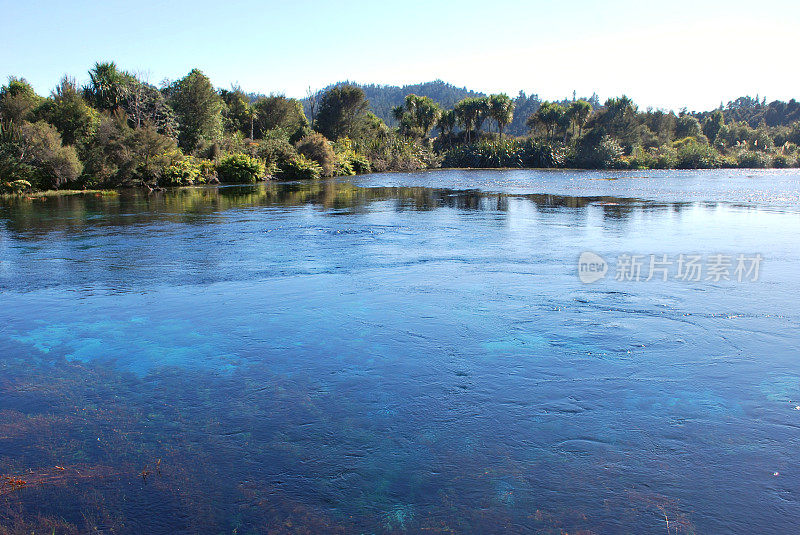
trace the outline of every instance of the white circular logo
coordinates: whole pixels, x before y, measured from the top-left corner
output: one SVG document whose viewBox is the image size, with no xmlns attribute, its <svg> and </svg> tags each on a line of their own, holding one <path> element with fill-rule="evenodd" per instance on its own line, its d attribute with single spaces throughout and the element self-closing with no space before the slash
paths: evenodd
<svg viewBox="0 0 800 535">
<path fill-rule="evenodd" d="M 578 262 L 578 275 L 581 282 L 585 284 L 593 283 L 605 277 L 608 270 L 608 264 L 602 257 L 592 252 L 583 252 L 580 256 Z"/>
</svg>

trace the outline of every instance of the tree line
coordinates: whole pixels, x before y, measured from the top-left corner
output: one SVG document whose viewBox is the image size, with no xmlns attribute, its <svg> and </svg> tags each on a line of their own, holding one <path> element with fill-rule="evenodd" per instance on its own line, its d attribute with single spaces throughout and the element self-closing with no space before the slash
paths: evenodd
<svg viewBox="0 0 800 535">
<path fill-rule="evenodd" d="M 611 98 L 601 105 L 597 96 L 551 102 L 521 93 L 514 99 L 505 94 L 483 95 L 436 81 L 417 88 L 436 92 L 452 105 L 444 105 L 429 96 L 409 92 L 399 102 L 394 91 L 389 123 L 375 114 L 363 87 L 348 83 L 336 84 L 300 100 L 278 95 L 253 95 L 238 87 L 219 89 L 197 68 L 178 80 L 155 86 L 109 62 L 95 63 L 83 87 L 66 75 L 46 98 L 37 94 L 23 78 L 12 77 L 0 90 L 0 191 L 17 192 L 33 189 L 144 187 L 151 188 L 219 182 L 253 182 L 270 177 L 292 179 L 444 166 L 455 167 L 548 167 L 625 168 L 796 167 L 800 142 L 800 105 L 795 101 L 766 103 L 766 99 L 743 97 L 709 112 L 641 110 L 627 97 Z M 386 86 L 371 86 L 371 91 L 380 93 Z"/>
</svg>

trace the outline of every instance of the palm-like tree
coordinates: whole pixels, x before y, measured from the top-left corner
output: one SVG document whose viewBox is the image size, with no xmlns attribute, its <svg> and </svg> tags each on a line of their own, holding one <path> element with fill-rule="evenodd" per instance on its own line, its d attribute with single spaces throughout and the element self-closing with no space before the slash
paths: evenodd
<svg viewBox="0 0 800 535">
<path fill-rule="evenodd" d="M 466 98 L 456 104 L 454 110 L 458 122 L 465 130 L 467 134 L 467 143 L 471 142 L 471 133 L 473 129 L 479 129 L 482 122 L 488 109 L 488 100 L 485 98 L 474 98 Z"/>
<path fill-rule="evenodd" d="M 422 138 L 427 138 L 431 130 L 436 124 L 441 114 L 441 110 L 438 104 L 428 97 L 420 96 L 410 94 L 405 97 L 404 105 L 393 108 L 392 112 L 395 119 L 399 122 L 401 131 L 417 131 L 422 134 Z"/>
<path fill-rule="evenodd" d="M 494 119 L 498 126 L 499 138 L 502 139 L 503 129 L 513 120 L 513 116 L 515 105 L 514 101 L 505 94 L 497 94 L 489 96 L 489 115 Z"/>
<path fill-rule="evenodd" d="M 88 86 L 84 88 L 84 92 L 89 99 L 94 101 L 95 105 L 102 110 L 114 110 L 120 105 L 123 89 L 129 77 L 124 73 L 118 70 L 115 62 L 98 62 L 89 72 L 90 82 Z"/>
<path fill-rule="evenodd" d="M 582 135 L 582 129 L 585 125 L 592 111 L 592 107 L 590 103 L 584 100 L 575 100 L 567 108 L 566 113 L 573 125 L 573 135 L 574 133 L 574 127 L 578 126 L 578 136 Z"/>
<path fill-rule="evenodd" d="M 553 103 L 546 101 L 540 105 L 539 110 L 528 119 L 527 124 L 530 128 L 538 124 L 542 124 L 546 130 L 548 140 L 552 140 L 552 136 L 557 125 L 563 120 L 565 113 L 564 108 L 557 103 Z"/>
<path fill-rule="evenodd" d="M 457 122 L 456 114 L 454 110 L 447 110 L 442 113 L 437 122 L 437 126 L 440 130 L 443 136 L 448 136 L 452 134 Z"/>
</svg>

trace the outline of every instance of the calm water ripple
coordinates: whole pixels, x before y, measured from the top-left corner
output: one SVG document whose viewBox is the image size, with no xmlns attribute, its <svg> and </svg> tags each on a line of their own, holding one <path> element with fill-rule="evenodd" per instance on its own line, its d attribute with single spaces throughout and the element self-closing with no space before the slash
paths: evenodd
<svg viewBox="0 0 800 535">
<path fill-rule="evenodd" d="M 800 292 L 800 174 L 796 171 L 726 171 L 696 172 L 447 171 L 374 175 L 309 183 L 274 183 L 248 187 L 190 188 L 148 195 L 132 192 L 0 201 L 0 528 L 41 532 L 194 533 L 453 533 L 792 533 L 800 523 L 800 377 L 797 296 Z M 759 281 L 616 281 L 612 273 L 592 285 L 579 282 L 576 262 L 584 250 L 611 260 L 622 254 L 763 254 Z"/>
</svg>

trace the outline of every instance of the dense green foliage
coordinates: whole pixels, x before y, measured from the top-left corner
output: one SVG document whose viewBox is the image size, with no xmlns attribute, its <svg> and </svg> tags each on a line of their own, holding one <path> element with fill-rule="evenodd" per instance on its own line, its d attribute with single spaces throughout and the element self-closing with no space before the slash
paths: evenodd
<svg viewBox="0 0 800 535">
<path fill-rule="evenodd" d="M 641 110 L 625 95 L 601 103 L 596 96 L 542 102 L 537 95 L 489 95 L 458 88 L 440 81 L 404 87 L 336 84 L 301 101 L 284 96 L 248 94 L 237 87 L 219 91 L 199 69 L 158 88 L 117 67 L 113 62 L 97 63 L 88 71 L 88 83 L 82 87 L 66 75 L 47 98 L 39 96 L 23 78 L 12 77 L 0 89 L 0 193 L 22 193 L 34 189 L 186 186 L 220 181 L 249 183 L 268 178 L 303 179 L 395 170 L 412 170 L 435 167 L 566 167 L 626 169 L 742 167 L 758 168 L 798 166 L 800 139 L 800 103 L 743 97 L 708 112 Z"/>
<path fill-rule="evenodd" d="M 325 137 L 315 132 L 305 137 L 297 143 L 296 148 L 298 153 L 315 162 L 319 165 L 323 176 L 333 176 L 335 171 L 336 161 L 336 156 L 330 143 Z"/>
<path fill-rule="evenodd" d="M 232 154 L 221 159 L 216 165 L 218 177 L 221 182 L 234 183 L 255 183 L 264 176 L 265 168 L 264 164 L 258 159 L 244 154 Z"/>
<path fill-rule="evenodd" d="M 374 114 L 388 125 L 393 126 L 399 126 L 392 111 L 397 107 L 404 105 L 406 97 L 411 94 L 423 97 L 428 97 L 442 108 L 452 108 L 456 103 L 465 98 L 485 96 L 484 94 L 463 88 L 459 88 L 439 80 L 431 82 L 404 86 L 374 85 L 360 85 L 349 82 L 344 82 L 330 86 L 321 91 L 321 95 L 338 85 L 350 85 L 359 87 L 364 93 L 370 104 L 370 108 Z M 307 115 L 311 116 L 309 99 L 303 99 Z"/>
<path fill-rule="evenodd" d="M 210 81 L 201 71 L 194 69 L 185 77 L 173 83 L 165 89 L 168 101 L 177 114 L 181 125 L 178 140 L 182 149 L 190 151 L 205 143 L 212 143 L 220 138 L 222 133 L 222 118 L 223 100 L 215 90 Z"/>
</svg>

